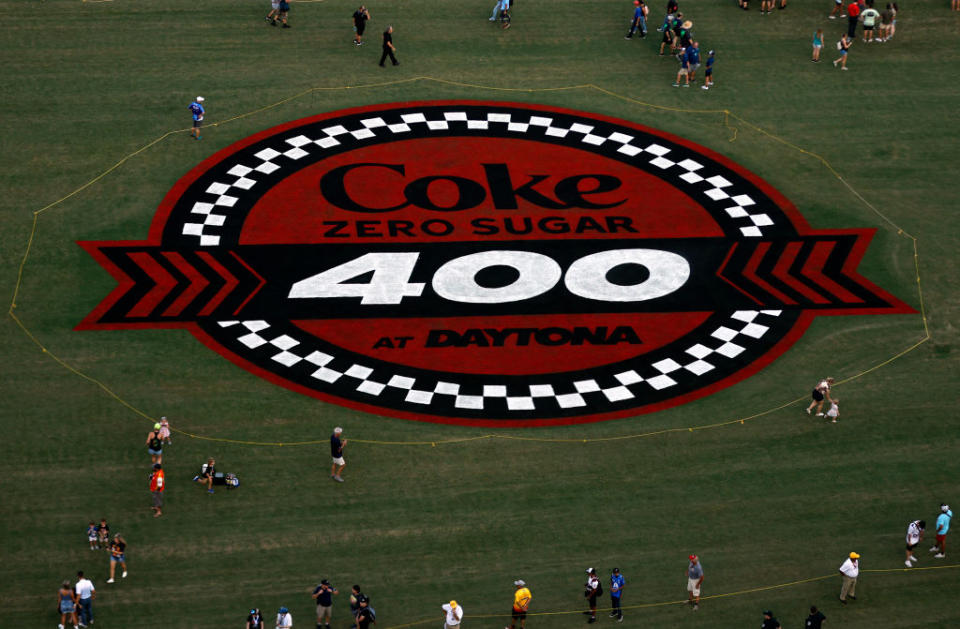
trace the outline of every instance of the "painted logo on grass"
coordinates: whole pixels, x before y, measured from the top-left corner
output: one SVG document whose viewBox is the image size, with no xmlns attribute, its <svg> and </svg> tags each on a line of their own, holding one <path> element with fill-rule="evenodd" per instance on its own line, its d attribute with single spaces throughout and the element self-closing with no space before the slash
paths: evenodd
<svg viewBox="0 0 960 629">
<path fill-rule="evenodd" d="M 240 366 L 275 383 L 329 401 L 378 413 L 431 421 L 510 426 L 581 422 L 639 414 L 699 398 L 755 373 L 795 343 L 815 315 L 906 313 L 913 310 L 855 272 L 873 231 L 860 229 L 812 230 L 788 201 L 761 180 L 716 154 L 678 138 L 627 122 L 568 110 L 497 102 L 422 102 L 342 111 L 297 121 L 260 133 L 211 157 L 178 182 L 161 204 L 145 242 L 80 242 L 115 277 L 119 286 L 80 324 L 79 329 L 183 328 Z"/>
</svg>

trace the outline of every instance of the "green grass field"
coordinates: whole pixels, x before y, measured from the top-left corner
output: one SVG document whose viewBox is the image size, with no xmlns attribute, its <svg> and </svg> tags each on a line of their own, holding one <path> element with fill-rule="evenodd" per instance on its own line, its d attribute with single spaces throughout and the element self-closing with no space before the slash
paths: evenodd
<svg viewBox="0 0 960 629">
<path fill-rule="evenodd" d="M 625 627 L 752 627 L 770 607 L 785 627 L 799 627 L 811 603 L 822 607 L 832 628 L 959 627 L 960 547 L 953 532 L 946 560 L 935 560 L 926 550 L 940 501 L 959 505 L 957 267 L 960 233 L 953 224 L 960 139 L 956 119 L 959 16 L 946 0 L 902 2 L 897 35 L 889 44 L 853 45 L 847 73 L 830 67 L 845 20 L 828 21 L 829 0 L 802 0 L 771 16 L 737 10 L 734 0 L 681 1 L 703 49 L 717 49 L 716 89 L 673 89 L 676 61 L 655 55 L 658 39 L 623 41 L 632 3 L 521 0 L 505 33 L 487 22 L 492 3 L 370 0 L 369 46 L 350 45 L 351 3 L 294 1 L 288 31 L 265 26 L 266 1 L 0 2 L 7 21 L 0 34 L 4 97 L 0 100 L 0 294 L 18 297 L 3 325 L 0 472 L 3 510 L 0 627 L 55 627 L 56 587 L 83 568 L 97 586 L 96 627 L 241 627 L 251 605 L 272 614 L 285 604 L 301 629 L 314 623 L 310 591 L 325 576 L 341 589 L 332 626 L 346 629 L 348 586 L 359 582 L 378 610 L 378 627 L 442 627 L 440 605 L 454 597 L 465 607 L 467 629 L 503 627 L 517 577 L 531 585 L 534 612 L 579 612 L 585 567 L 621 568 L 627 580 Z M 453 98 L 520 101 L 566 107 L 631 120 L 698 142 L 753 171 L 787 196 L 815 228 L 877 227 L 878 231 L 859 270 L 870 279 L 919 310 L 918 267 L 930 340 L 920 315 L 821 317 L 789 352 L 751 379 L 688 405 L 639 417 L 570 427 L 495 430 L 416 423 L 348 410 L 277 387 L 234 366 L 182 331 L 73 332 L 114 283 L 74 241 L 143 239 L 159 200 L 182 175 L 219 149 L 282 122 L 357 105 Z M 177 432 L 163 459 L 169 484 L 163 518 L 150 518 L 144 439 L 152 419 L 169 415 Z M 107 557 L 86 548 L 85 524 L 102 516 L 128 540 L 129 578 L 107 586 Z M 843 380 L 844 417 L 836 427 L 808 419 L 801 402 L 763 414 L 803 395 L 826 373 Z M 243 480 L 240 490 L 207 495 L 188 480 L 210 455 Z M 686 556 L 696 551 L 705 563 L 705 597 L 698 613 L 674 602 L 684 599 Z M 329 482 L 326 438 L 336 424 L 351 438 L 344 486 Z M 857 602 L 841 609 L 837 568 L 851 549 L 864 558 Z M 929 522 L 918 566 L 955 568 L 903 571 L 903 536 L 909 520 Z M 207 97 L 208 123 L 202 143 L 189 140 L 187 105 L 198 93 Z M 377 34 L 392 23 L 401 66 L 379 69 Z M 530 629 L 576 627 L 585 616 L 572 613 L 530 617 Z M 810 38 L 818 26 L 826 31 L 825 63 L 809 63 Z M 123 159 L 161 137 L 95 183 L 50 207 Z M 745 423 L 694 431 L 685 429 L 759 415 Z M 610 441 L 592 440 L 671 429 L 665 434 Z M 294 444 L 318 440 L 318 445 L 246 445 L 229 440 Z M 431 445 L 387 445 L 374 442 L 435 442 Z"/>
</svg>

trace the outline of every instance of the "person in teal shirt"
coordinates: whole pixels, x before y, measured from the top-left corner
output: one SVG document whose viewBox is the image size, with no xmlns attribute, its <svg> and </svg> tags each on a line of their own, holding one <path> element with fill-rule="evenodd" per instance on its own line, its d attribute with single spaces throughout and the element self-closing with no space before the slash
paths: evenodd
<svg viewBox="0 0 960 629">
<path fill-rule="evenodd" d="M 820 54 L 823 47 L 823 33 L 822 29 L 817 29 L 814 35 L 812 44 L 813 48 L 812 62 L 816 63 L 820 61 Z"/>
<path fill-rule="evenodd" d="M 938 517 L 936 524 L 936 544 L 929 550 L 936 553 L 935 558 L 945 558 L 945 537 L 949 530 L 951 520 L 953 515 L 948 504 L 941 504 L 941 513 Z"/>
</svg>

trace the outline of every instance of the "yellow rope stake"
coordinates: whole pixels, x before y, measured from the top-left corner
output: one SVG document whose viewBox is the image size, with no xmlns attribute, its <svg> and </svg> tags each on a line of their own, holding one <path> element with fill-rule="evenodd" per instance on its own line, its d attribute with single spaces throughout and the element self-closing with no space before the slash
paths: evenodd
<svg viewBox="0 0 960 629">
<path fill-rule="evenodd" d="M 836 385 L 848 383 L 889 364 L 916 349 L 931 339 L 923 296 L 919 260 L 919 241 L 887 217 L 847 182 L 825 158 L 768 132 L 726 109 L 688 109 L 651 104 L 590 84 L 549 88 L 511 88 L 486 86 L 425 76 L 353 86 L 313 87 L 271 104 L 209 125 L 215 127 L 255 115 L 280 106 L 316 92 L 385 87 L 424 81 L 478 90 L 531 93 L 590 90 L 633 104 L 657 110 L 680 113 L 723 114 L 722 124 L 732 132 L 729 142 L 737 140 L 737 128 L 729 123 L 730 118 L 785 146 L 817 160 L 861 202 L 901 235 L 912 240 L 920 312 L 924 336 L 912 345 L 883 361 L 840 381 Z M 152 423 L 156 419 L 123 399 L 103 382 L 86 374 L 48 350 L 15 313 L 24 271 L 36 233 L 39 216 L 95 184 L 128 161 L 172 135 L 189 131 L 185 128 L 167 132 L 127 155 L 95 177 L 61 198 L 33 212 L 33 224 L 19 268 L 8 314 L 28 338 L 57 363 L 72 373 L 94 384 L 106 394 L 136 414 Z M 804 400 L 800 397 L 747 417 L 691 427 L 670 428 L 634 434 L 588 439 L 555 439 L 494 434 L 437 441 L 387 441 L 350 439 L 355 442 L 385 446 L 432 446 L 462 443 L 480 440 L 496 439 L 550 443 L 577 443 L 604 442 L 653 437 L 683 431 L 690 432 L 727 426 L 763 417 Z M 172 429 L 176 433 L 194 439 L 247 446 L 307 446 L 325 444 L 326 439 L 286 443 L 239 440 L 213 437 Z M 912 571 L 957 566 L 940 566 L 932 568 L 913 568 Z M 105 2 L 113 0 L 84 0 L 84 2 Z M 430 620 L 403 626 L 433 622 Z"/>
</svg>

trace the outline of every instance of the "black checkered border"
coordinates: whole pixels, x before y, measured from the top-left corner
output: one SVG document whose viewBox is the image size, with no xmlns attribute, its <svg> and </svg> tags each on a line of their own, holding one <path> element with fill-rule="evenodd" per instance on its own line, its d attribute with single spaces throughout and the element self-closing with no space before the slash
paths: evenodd
<svg viewBox="0 0 960 629">
<path fill-rule="evenodd" d="M 361 146 L 366 142 L 438 135 L 488 135 L 513 136 L 550 141 L 567 140 L 564 145 L 606 152 L 655 174 L 692 195 L 728 231 L 745 238 L 769 236 L 775 227 L 792 227 L 780 209 L 743 179 L 732 176 L 728 169 L 705 158 L 698 160 L 694 152 L 664 140 L 646 141 L 643 133 L 603 121 L 566 114 L 546 115 L 542 112 L 509 108 L 449 105 L 425 107 L 420 112 L 401 108 L 351 116 L 281 132 L 256 145 L 252 152 L 241 151 L 229 157 L 214 176 L 200 179 L 200 189 L 193 191 L 189 211 L 178 231 L 194 245 L 210 247 L 228 244 L 227 225 L 236 223 L 233 232 L 238 233 L 246 214 L 241 208 L 249 209 L 266 191 L 264 187 L 328 154 Z"/>
<path fill-rule="evenodd" d="M 275 374 L 291 375 L 298 369 L 296 381 L 302 381 L 305 373 L 314 390 L 335 394 L 332 387 L 351 393 L 351 399 L 378 403 L 391 389 L 401 393 L 406 410 L 450 415 L 467 412 L 518 414 L 586 410 L 593 412 L 643 405 L 648 394 L 677 389 L 680 394 L 699 387 L 696 380 L 718 369 L 729 371 L 736 359 L 751 346 L 759 344 L 783 311 L 778 310 L 736 311 L 703 339 L 667 356 L 657 352 L 656 360 L 641 355 L 621 370 L 605 367 L 608 379 L 583 377 L 581 372 L 562 382 L 537 382 L 538 377 L 530 375 L 528 384 L 496 383 L 496 376 L 484 377 L 491 383 L 481 385 L 460 381 L 455 374 L 423 376 L 424 372 L 406 371 L 398 365 L 372 367 L 348 352 L 338 355 L 328 348 L 324 351 L 316 349 L 317 339 L 304 332 L 297 338 L 288 331 L 278 331 L 266 320 L 239 320 L 221 321 L 216 324 L 244 349 L 244 356 L 260 364 L 270 363 Z"/>
</svg>

